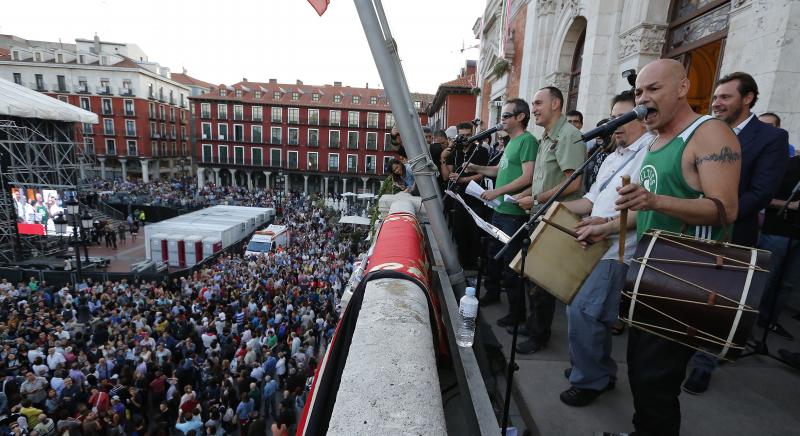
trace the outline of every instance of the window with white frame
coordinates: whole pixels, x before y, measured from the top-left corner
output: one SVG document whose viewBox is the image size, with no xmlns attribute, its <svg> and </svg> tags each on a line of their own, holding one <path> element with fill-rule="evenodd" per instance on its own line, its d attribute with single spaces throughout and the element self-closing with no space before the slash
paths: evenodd
<svg viewBox="0 0 800 436">
<path fill-rule="evenodd" d="M 234 146 L 234 164 L 239 165 L 244 165 L 244 147 L 242 146 Z"/>
<path fill-rule="evenodd" d="M 369 102 L 370 105 L 376 105 L 377 103 L 377 96 L 371 96 Z"/>
<path fill-rule="evenodd" d="M 298 100 L 299 98 L 299 92 L 292 92 L 291 95 L 291 99 L 294 100 Z"/>
<path fill-rule="evenodd" d="M 80 107 L 85 110 L 90 111 L 91 111 L 91 107 L 89 98 L 85 97 L 81 97 L 80 100 Z"/>
<path fill-rule="evenodd" d="M 203 144 L 202 147 L 202 161 L 205 163 L 213 163 L 213 146 L 210 144 Z"/>
<path fill-rule="evenodd" d="M 91 155 L 95 155 L 95 149 L 94 138 L 88 137 L 84 139 L 84 150 Z"/>
<path fill-rule="evenodd" d="M 378 128 L 378 113 L 370 112 L 368 113 L 367 122 L 367 128 Z"/>
<path fill-rule="evenodd" d="M 218 162 L 222 164 L 227 164 L 229 160 L 228 150 L 228 146 L 226 145 L 219 145 L 218 148 Z"/>
<path fill-rule="evenodd" d="M 276 123 L 280 123 L 282 120 L 282 108 L 280 107 L 272 107 L 271 110 L 271 122 Z"/>
<path fill-rule="evenodd" d="M 331 153 L 327 156 L 329 156 L 328 161 L 328 171 L 337 172 L 339 171 L 339 154 L 333 153 Z"/>
<path fill-rule="evenodd" d="M 114 139 L 107 139 L 105 140 L 106 146 L 106 154 L 109 155 L 116 155 L 116 144 Z"/>
<path fill-rule="evenodd" d="M 251 128 L 251 142 L 258 143 L 262 143 L 263 141 L 263 137 L 262 126 L 258 125 L 252 125 Z"/>
<path fill-rule="evenodd" d="M 368 174 L 376 174 L 376 156 L 374 155 L 366 155 L 365 158 L 365 172 Z"/>
<path fill-rule="evenodd" d="M 256 90 L 255 92 L 254 90 L 254 98 L 257 99 L 261 99 L 262 95 L 262 92 L 260 90 Z"/>
<path fill-rule="evenodd" d="M 318 171 L 318 153 L 316 152 L 308 152 L 307 155 L 307 169 L 310 171 Z"/>
<path fill-rule="evenodd" d="M 358 147 L 358 143 L 359 135 L 357 131 L 348 131 L 348 139 L 347 148 L 350 149 L 357 149 Z"/>
<path fill-rule="evenodd" d="M 294 124 L 298 124 L 299 122 L 299 108 L 289 108 L 288 111 L 288 123 Z"/>
<path fill-rule="evenodd" d="M 275 100 L 279 100 L 281 97 L 281 92 L 279 91 L 274 91 L 273 94 L 273 99 Z"/>
<path fill-rule="evenodd" d="M 359 112 L 357 111 L 349 111 L 348 114 L 348 127 L 359 127 Z"/>
<path fill-rule="evenodd" d="M 244 125 L 240 124 L 234 124 L 233 128 L 234 130 L 234 135 L 233 140 L 239 142 L 243 142 L 244 140 Z"/>
<path fill-rule="evenodd" d="M 263 149 L 260 147 L 253 147 L 251 150 L 251 165 L 256 166 L 263 166 Z"/>
<path fill-rule="evenodd" d="M 256 121 L 259 122 L 263 121 L 263 107 L 259 106 L 252 106 L 251 111 L 251 117 L 252 121 Z"/>
<path fill-rule="evenodd" d="M 319 125 L 319 109 L 308 109 L 308 124 L 311 125 Z"/>
<path fill-rule="evenodd" d="M 287 152 L 287 158 L 288 168 L 291 169 L 298 169 L 299 166 L 298 161 L 298 153 L 299 152 L 291 150 Z"/>
<path fill-rule="evenodd" d="M 126 136 L 136 136 L 136 127 L 135 120 L 133 120 L 127 119 L 129 120 L 125 120 L 126 130 Z"/>
<path fill-rule="evenodd" d="M 341 103 L 342 99 L 342 96 L 340 95 L 334 95 L 334 102 L 337 103 Z"/>
<path fill-rule="evenodd" d="M 234 120 L 242 120 L 244 119 L 243 112 L 243 105 L 234 105 L 233 110 L 234 108 L 233 117 L 234 115 Z"/>
<path fill-rule="evenodd" d="M 270 143 L 273 144 L 281 144 L 282 142 L 282 131 L 281 127 L 271 127 L 271 134 Z"/>
<path fill-rule="evenodd" d="M 320 94 L 318 93 L 312 93 L 312 101 L 316 102 L 320 100 Z"/>
<path fill-rule="evenodd" d="M 377 133 L 375 132 L 367 132 L 366 137 L 366 149 L 369 150 L 377 150 Z"/>
<path fill-rule="evenodd" d="M 307 132 L 308 137 L 307 138 L 307 146 L 312 147 L 318 147 L 319 134 L 318 129 L 308 129 Z"/>
<path fill-rule="evenodd" d="M 390 172 L 389 164 L 393 158 L 392 156 L 384 156 L 383 161 L 382 173 L 385 174 L 391 173 Z"/>
<path fill-rule="evenodd" d="M 205 140 L 209 140 L 212 139 L 212 125 L 213 124 L 205 122 L 201 123 L 201 139 Z M 153 124 L 155 123 L 151 123 L 151 125 Z"/>
<path fill-rule="evenodd" d="M 218 111 L 217 118 L 220 119 L 227 119 L 228 117 L 227 112 L 227 108 L 228 108 L 227 104 L 218 104 L 217 107 L 217 113 Z"/>
<path fill-rule="evenodd" d="M 273 148 L 274 149 L 270 149 L 270 166 L 275 167 L 281 167 L 282 165 L 282 156 L 281 149 Z"/>
<path fill-rule="evenodd" d="M 137 140 L 127 140 L 127 155 L 130 156 L 137 156 L 138 154 Z"/>
<path fill-rule="evenodd" d="M 352 103 L 355 104 L 360 104 L 360 96 L 358 96 L 354 95 L 353 97 L 352 95 Z"/>
<path fill-rule="evenodd" d="M 107 135 L 114 135 L 114 126 L 113 119 L 109 118 L 105 118 L 104 120 L 103 118 L 104 126 L 104 134 Z"/>
<path fill-rule="evenodd" d="M 391 151 L 392 149 L 391 138 L 391 134 L 389 133 L 385 133 L 384 136 L 384 145 L 383 150 L 386 151 Z"/>
<path fill-rule="evenodd" d="M 220 123 L 222 124 L 218 124 L 218 140 L 227 140 L 229 139 L 228 130 L 228 125 L 224 123 Z"/>
<path fill-rule="evenodd" d="M 290 128 L 292 127 L 288 128 L 288 136 L 287 141 L 288 145 L 299 145 L 299 129 L 297 128 Z"/>
<path fill-rule="evenodd" d="M 112 103 L 111 99 L 103 98 L 105 99 L 101 99 L 102 109 L 102 113 L 105 115 L 112 115 L 113 113 L 112 107 Z"/>
<path fill-rule="evenodd" d="M 385 116 L 385 127 L 386 129 L 390 129 L 394 127 L 395 123 L 394 115 L 391 113 L 386 113 Z"/>
<path fill-rule="evenodd" d="M 348 154 L 347 157 L 347 172 L 354 173 L 356 173 L 358 168 L 358 155 L 354 154 Z"/>
<path fill-rule="evenodd" d="M 210 107 L 211 107 L 210 103 L 201 103 L 201 111 L 200 117 L 206 119 L 211 118 L 211 112 Z"/>
<path fill-rule="evenodd" d="M 341 111 L 339 110 L 330 110 L 329 113 L 329 125 L 332 126 L 340 126 L 341 124 Z"/>
<path fill-rule="evenodd" d="M 338 130 L 330 130 L 329 133 L 329 142 L 328 144 L 329 148 L 339 148 L 340 146 L 340 131 Z"/>
<path fill-rule="evenodd" d="M 125 116 L 135 116 L 134 103 L 134 101 L 129 99 L 125 99 L 127 100 L 124 100 L 124 108 Z"/>
<path fill-rule="evenodd" d="M 243 94 L 242 90 L 240 89 L 236 89 L 234 94 L 236 98 L 241 98 Z"/>
</svg>

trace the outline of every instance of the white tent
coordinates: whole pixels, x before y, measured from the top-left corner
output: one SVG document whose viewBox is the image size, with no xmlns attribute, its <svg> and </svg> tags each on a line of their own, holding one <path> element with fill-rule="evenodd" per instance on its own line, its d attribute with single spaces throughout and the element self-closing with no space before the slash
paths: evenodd
<svg viewBox="0 0 800 436">
<path fill-rule="evenodd" d="M 11 116 L 23 118 L 33 118 L 69 122 L 76 122 L 98 124 L 98 116 L 93 113 L 38 92 L 0 78 L 0 115 Z"/>
<path fill-rule="evenodd" d="M 360 193 L 362 194 L 358 194 L 357 198 L 360 199 L 372 199 L 376 197 L 375 194 L 369 193 Z"/>
<path fill-rule="evenodd" d="M 356 216 L 343 216 L 339 221 L 340 224 L 345 224 L 366 225 L 370 225 L 370 219 L 368 218 Z"/>
</svg>

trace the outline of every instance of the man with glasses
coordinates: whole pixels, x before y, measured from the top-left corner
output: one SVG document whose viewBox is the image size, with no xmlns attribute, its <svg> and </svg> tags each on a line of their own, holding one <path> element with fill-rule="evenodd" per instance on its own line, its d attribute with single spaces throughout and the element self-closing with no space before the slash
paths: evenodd
<svg viewBox="0 0 800 436">
<path fill-rule="evenodd" d="M 483 166 L 471 164 L 468 169 L 489 177 L 496 177 L 495 189 L 484 191 L 481 197 L 488 201 L 499 199 L 500 203 L 494 210 L 491 221 L 493 225 L 510 235 L 525 223 L 527 216 L 526 212 L 516 204 L 503 200 L 505 194 L 513 195 L 523 190 L 529 185 L 533 175 L 535 161 L 539 146 L 538 142 L 532 134 L 526 130 L 530 117 L 529 105 L 523 100 L 517 98 L 508 101 L 503 108 L 502 119 L 503 131 L 509 139 L 497 164 L 493 166 Z M 521 240 L 517 239 L 514 246 L 506 252 L 502 261 L 493 260 L 494 255 L 503 247 L 499 241 L 492 240 L 489 250 L 489 260 L 485 285 L 487 292 L 481 300 L 481 305 L 487 305 L 499 300 L 501 275 L 508 294 L 509 312 L 505 319 L 524 319 L 524 296 L 519 287 L 517 276 L 508 266 L 518 251 Z"/>
<path fill-rule="evenodd" d="M 532 109 L 536 124 L 545 129 L 534 167 L 532 186 L 516 196 L 521 207 L 535 211 L 553 196 L 585 159 L 586 147 L 579 130 L 569 123 L 562 112 L 564 99 L 560 90 L 552 85 L 541 89 L 534 95 Z M 527 335 L 529 339 L 517 345 L 517 351 L 523 354 L 531 354 L 540 350 L 549 341 L 555 306 L 555 300 L 553 296 L 537 286 L 529 296 L 530 314 L 527 327 L 520 329 L 520 334 Z M 581 176 L 567 186 L 558 199 L 560 201 L 576 200 L 582 196 Z M 523 320 L 514 319 L 499 319 L 498 324 L 502 326 L 510 326 Z"/>
</svg>

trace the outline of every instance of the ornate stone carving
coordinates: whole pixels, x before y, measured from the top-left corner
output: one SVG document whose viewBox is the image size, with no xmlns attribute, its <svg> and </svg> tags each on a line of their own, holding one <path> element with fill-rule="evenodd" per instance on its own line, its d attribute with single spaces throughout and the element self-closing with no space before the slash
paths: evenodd
<svg viewBox="0 0 800 436">
<path fill-rule="evenodd" d="M 555 72 L 550 74 L 545 77 L 545 86 L 554 86 L 560 90 L 566 96 L 569 90 L 569 73 Z"/>
<path fill-rule="evenodd" d="M 632 29 L 621 34 L 619 38 L 618 60 L 622 60 L 637 54 L 652 55 L 660 55 L 662 51 L 666 36 L 666 26 L 646 23 L 642 23 Z"/>
<path fill-rule="evenodd" d="M 537 15 L 544 15 L 551 14 L 555 12 L 556 0 L 537 0 Z"/>
</svg>

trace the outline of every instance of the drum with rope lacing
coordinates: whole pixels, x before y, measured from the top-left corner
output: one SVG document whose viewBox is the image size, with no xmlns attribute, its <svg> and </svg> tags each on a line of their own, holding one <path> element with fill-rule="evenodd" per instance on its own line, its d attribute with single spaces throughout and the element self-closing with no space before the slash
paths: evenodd
<svg viewBox="0 0 800 436">
<path fill-rule="evenodd" d="M 629 270 L 622 295 L 621 320 L 632 326 L 727 360 L 733 360 L 741 354 L 758 316 L 758 305 L 768 278 L 769 252 L 762 250 L 717 241 L 705 240 L 667 231 L 657 230 L 643 234 Z"/>
</svg>

